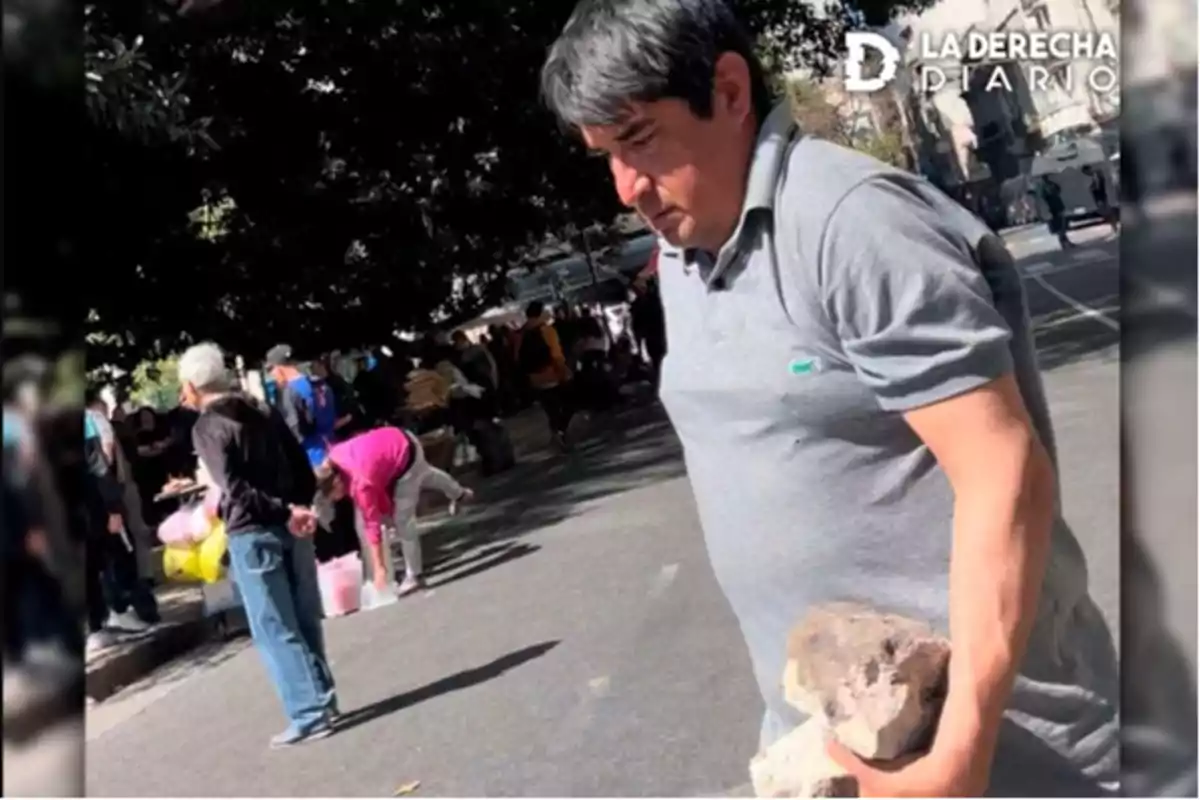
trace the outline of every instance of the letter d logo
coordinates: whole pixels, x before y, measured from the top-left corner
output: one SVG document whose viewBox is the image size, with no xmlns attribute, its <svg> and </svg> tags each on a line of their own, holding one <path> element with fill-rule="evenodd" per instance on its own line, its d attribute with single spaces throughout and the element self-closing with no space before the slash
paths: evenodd
<svg viewBox="0 0 1200 800">
<path fill-rule="evenodd" d="M 882 88 L 895 77 L 901 54 L 899 50 L 884 36 L 875 32 L 857 31 L 847 33 L 845 40 L 847 50 L 844 87 L 847 91 L 858 92 L 872 92 Z M 863 73 L 868 47 L 878 51 L 882 58 L 882 67 L 879 75 L 872 78 L 864 78 Z"/>
</svg>

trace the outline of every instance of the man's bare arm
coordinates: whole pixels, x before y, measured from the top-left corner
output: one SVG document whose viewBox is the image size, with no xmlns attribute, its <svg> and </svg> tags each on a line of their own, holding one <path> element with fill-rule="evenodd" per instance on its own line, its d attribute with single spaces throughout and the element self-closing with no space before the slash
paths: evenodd
<svg viewBox="0 0 1200 800">
<path fill-rule="evenodd" d="M 1033 427 L 1014 377 L 1010 374 L 962 395 L 905 413 L 905 419 L 933 453 L 948 478 L 955 496 L 949 595 L 951 640 L 950 689 L 934 748 L 967 765 L 984 790 L 1002 716 L 1034 622 L 1046 564 L 1056 504 L 1055 476 L 1052 463 Z"/>
</svg>

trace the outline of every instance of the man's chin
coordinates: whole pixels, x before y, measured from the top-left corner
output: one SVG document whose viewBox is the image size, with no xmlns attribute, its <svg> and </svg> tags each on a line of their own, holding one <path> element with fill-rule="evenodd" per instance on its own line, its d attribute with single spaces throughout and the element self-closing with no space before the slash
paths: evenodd
<svg viewBox="0 0 1200 800">
<path fill-rule="evenodd" d="M 658 236 L 668 243 L 671 247 L 678 248 L 685 248 L 689 246 L 689 240 L 690 226 L 682 224 L 667 225 L 661 228 L 654 229 Z"/>
</svg>

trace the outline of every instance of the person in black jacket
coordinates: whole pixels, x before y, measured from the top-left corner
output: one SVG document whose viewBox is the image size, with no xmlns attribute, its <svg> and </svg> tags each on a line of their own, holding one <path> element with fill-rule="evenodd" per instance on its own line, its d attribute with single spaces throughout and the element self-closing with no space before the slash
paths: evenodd
<svg viewBox="0 0 1200 800">
<path fill-rule="evenodd" d="M 87 604 L 89 637 L 87 645 L 91 652 L 114 644 L 118 633 L 142 632 L 159 619 L 153 594 L 140 578 L 135 551 L 124 521 L 124 490 L 117 478 L 115 466 L 105 452 L 100 430 L 91 417 L 85 413 L 83 449 L 86 469 L 86 495 L 88 530 Z"/>
<path fill-rule="evenodd" d="M 285 747 L 328 736 L 338 715 L 334 681 L 326 658 L 322 627 L 322 610 L 312 538 L 317 520 L 311 507 L 317 486 L 307 455 L 278 411 L 234 389 L 221 349 L 206 342 L 188 349 L 179 360 L 179 376 L 185 403 L 201 412 L 191 432 L 197 455 L 221 493 L 219 513 L 225 525 L 231 569 L 242 598 L 251 633 L 291 724 L 271 741 L 272 748 Z"/>
<path fill-rule="evenodd" d="M 637 279 L 633 285 L 633 297 L 630 309 L 633 332 L 639 346 L 644 348 L 650 363 L 653 382 L 656 392 L 660 381 L 662 363 L 667 351 L 665 320 L 656 276 L 644 276 Z"/>
</svg>

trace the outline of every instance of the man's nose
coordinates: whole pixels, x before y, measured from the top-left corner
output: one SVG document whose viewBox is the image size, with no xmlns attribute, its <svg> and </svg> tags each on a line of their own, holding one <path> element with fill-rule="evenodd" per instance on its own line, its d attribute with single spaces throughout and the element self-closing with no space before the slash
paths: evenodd
<svg viewBox="0 0 1200 800">
<path fill-rule="evenodd" d="M 638 198 L 646 193 L 651 187 L 651 182 L 647 176 L 616 158 L 611 158 L 610 166 L 619 200 L 627 207 L 634 207 Z"/>
</svg>

